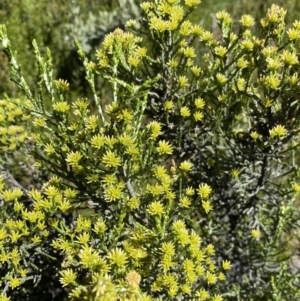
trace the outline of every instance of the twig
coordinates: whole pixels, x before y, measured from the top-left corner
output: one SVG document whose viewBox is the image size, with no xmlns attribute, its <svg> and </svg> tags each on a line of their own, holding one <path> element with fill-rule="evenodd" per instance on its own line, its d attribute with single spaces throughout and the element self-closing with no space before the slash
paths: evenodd
<svg viewBox="0 0 300 301">
<path fill-rule="evenodd" d="M 132 197 L 135 197 L 135 193 L 133 188 L 131 184 L 129 179 L 127 178 L 127 174 L 124 166 L 122 166 L 122 170 L 124 178 L 125 178 L 126 184 L 127 189 L 130 196 L 130 197 L 134 198 Z"/>
</svg>

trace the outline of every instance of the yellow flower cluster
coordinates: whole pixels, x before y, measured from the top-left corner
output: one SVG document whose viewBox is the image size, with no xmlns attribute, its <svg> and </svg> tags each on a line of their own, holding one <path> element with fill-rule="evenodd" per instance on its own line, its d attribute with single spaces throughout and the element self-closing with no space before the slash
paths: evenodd
<svg viewBox="0 0 300 301">
<path fill-rule="evenodd" d="M 135 36 L 131 33 L 125 32 L 120 29 L 116 29 L 115 31 L 107 35 L 106 36 L 103 42 L 103 49 L 97 51 L 96 55 L 98 62 L 100 68 L 104 68 L 108 67 L 113 57 L 115 61 L 119 61 L 122 66 L 127 70 L 131 70 L 133 68 L 137 68 L 141 62 L 141 61 L 146 55 L 147 50 L 143 47 L 139 47 L 139 43 L 143 40 L 140 38 Z"/>
<path fill-rule="evenodd" d="M 14 212 L 10 216 L 2 215 L 0 223 L 0 262 L 10 267 L 10 272 L 6 275 L 2 275 L 0 283 L 7 285 L 12 289 L 19 287 L 25 280 L 28 270 L 27 271 L 28 263 L 24 256 L 23 246 L 28 251 L 36 249 L 42 249 L 52 229 L 58 227 L 58 220 L 51 218 L 55 213 L 68 211 L 71 207 L 71 199 L 76 196 L 76 192 L 70 188 L 63 191 L 49 183 L 58 181 L 54 179 L 50 180 L 48 185 L 44 187 L 43 191 L 31 190 L 26 197 L 31 199 L 33 205 L 27 208 L 19 199 L 24 196 L 24 192 L 17 188 L 9 189 L 5 189 L 4 179 L 0 176 L 0 197 L 4 202 L 2 209 L 7 212 Z M 22 241 L 24 245 L 20 247 Z"/>
<path fill-rule="evenodd" d="M 158 291 L 160 292 L 165 291 L 170 297 L 174 298 L 177 294 L 181 294 L 184 296 L 191 296 L 194 284 L 201 279 L 212 285 L 219 281 L 225 280 L 225 275 L 221 272 L 217 274 L 216 271 L 216 267 L 212 257 L 214 254 L 214 249 L 212 245 L 208 245 L 207 247 L 201 247 L 201 238 L 193 231 L 189 232 L 182 220 L 177 220 L 173 222 L 172 228 L 172 232 L 176 239 L 171 241 L 164 241 L 161 245 L 159 251 L 160 255 L 159 260 L 159 270 L 162 274 L 157 276 L 150 289 L 155 292 Z M 196 300 L 205 300 L 211 296 L 211 300 L 223 300 L 220 295 L 210 295 L 209 291 L 200 288 L 195 294 L 198 299 Z M 227 270 L 231 268 L 231 263 L 228 261 L 224 261 L 222 265 L 223 269 Z M 181 262 L 179 258 L 184 254 L 184 258 Z"/>
<path fill-rule="evenodd" d="M 201 183 L 203 184 L 200 184 L 197 192 L 200 197 L 202 201 L 202 206 L 206 213 L 209 213 L 213 208 L 209 199 L 210 196 L 212 191 L 211 187 L 207 184 L 205 183 Z"/>
<path fill-rule="evenodd" d="M 5 99 L 0 101 L 0 149 L 5 152 L 14 150 L 24 143 L 24 142 L 29 135 L 26 124 L 30 117 L 29 111 L 25 108 L 31 108 L 32 106 L 30 102 L 20 99 Z"/>
</svg>

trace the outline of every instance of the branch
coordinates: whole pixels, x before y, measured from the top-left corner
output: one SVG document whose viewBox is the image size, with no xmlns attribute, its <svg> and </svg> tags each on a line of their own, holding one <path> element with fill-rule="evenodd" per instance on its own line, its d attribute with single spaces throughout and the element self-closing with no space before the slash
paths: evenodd
<svg viewBox="0 0 300 301">
<path fill-rule="evenodd" d="M 127 176 L 126 170 L 124 166 L 122 166 L 122 173 L 124 177 L 126 182 L 126 186 L 129 194 L 131 198 L 135 197 L 135 193 L 130 181 Z"/>
</svg>

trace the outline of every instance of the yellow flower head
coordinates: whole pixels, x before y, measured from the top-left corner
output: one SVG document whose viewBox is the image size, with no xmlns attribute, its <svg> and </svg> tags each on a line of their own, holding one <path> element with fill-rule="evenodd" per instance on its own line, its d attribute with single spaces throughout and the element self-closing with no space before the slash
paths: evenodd
<svg viewBox="0 0 300 301">
<path fill-rule="evenodd" d="M 208 200 L 204 200 L 206 201 L 202 201 L 202 206 L 206 213 L 207 215 L 213 208 L 210 201 Z"/>
<path fill-rule="evenodd" d="M 164 140 L 158 142 L 158 147 L 156 149 L 160 155 L 168 154 L 171 155 L 173 151 L 173 149 L 170 143 Z"/>
<path fill-rule="evenodd" d="M 276 126 L 270 130 L 269 129 L 269 133 L 271 138 L 278 137 L 282 137 L 286 135 L 287 133 L 287 131 L 284 126 L 280 125 L 278 125 Z"/>
<path fill-rule="evenodd" d="M 201 2 L 201 0 L 185 0 L 185 4 L 190 7 L 194 7 L 200 4 Z"/>
<path fill-rule="evenodd" d="M 153 202 L 148 206 L 147 211 L 150 215 L 160 215 L 164 214 L 165 210 L 165 209 L 161 202 L 155 201 Z"/>
<path fill-rule="evenodd" d="M 243 15 L 240 20 L 240 24 L 241 22 L 242 26 L 247 27 L 252 27 L 255 23 L 254 18 L 250 15 Z"/>
<path fill-rule="evenodd" d="M 183 106 L 180 110 L 180 112 L 181 116 L 185 117 L 189 117 L 191 113 L 190 112 L 189 108 L 185 106 Z"/>
<path fill-rule="evenodd" d="M 127 257 L 126 253 L 121 249 L 117 248 L 114 250 L 110 251 L 107 257 L 111 263 L 112 264 L 117 265 L 119 267 L 125 267 L 125 266 L 127 262 Z"/>
<path fill-rule="evenodd" d="M 257 229 L 253 229 L 251 232 L 251 236 L 256 239 L 258 239 L 260 236 L 260 231 Z"/>
<path fill-rule="evenodd" d="M 114 152 L 108 151 L 107 152 L 104 156 L 103 155 L 102 162 L 108 167 L 117 167 L 121 165 L 121 161 L 122 161 L 120 157 L 116 156 Z"/>
<path fill-rule="evenodd" d="M 212 191 L 211 187 L 207 184 L 205 183 L 203 183 L 199 185 L 198 191 L 197 191 L 199 196 L 203 199 L 208 199 L 208 198 L 210 195 Z"/>
<path fill-rule="evenodd" d="M 151 134 L 150 138 L 152 139 L 156 139 L 161 133 L 161 124 L 155 121 L 151 121 L 147 126 L 147 129 L 149 129 Z"/>
<path fill-rule="evenodd" d="M 139 285 L 141 280 L 141 275 L 135 271 L 131 271 L 127 273 L 126 278 L 127 283 L 131 286 L 136 288 L 140 286 Z"/>
<path fill-rule="evenodd" d="M 231 265 L 230 261 L 226 260 L 222 262 L 222 266 L 224 270 L 228 270 L 231 269 Z"/>
</svg>

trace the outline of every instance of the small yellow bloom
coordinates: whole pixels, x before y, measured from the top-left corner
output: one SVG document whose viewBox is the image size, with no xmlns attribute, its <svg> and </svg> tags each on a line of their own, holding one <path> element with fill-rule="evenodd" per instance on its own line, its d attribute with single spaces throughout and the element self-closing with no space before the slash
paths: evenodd
<svg viewBox="0 0 300 301">
<path fill-rule="evenodd" d="M 151 133 L 151 134 L 150 138 L 152 139 L 156 139 L 161 133 L 161 124 L 155 121 L 151 121 L 147 126 L 147 129 L 149 129 Z"/>
<path fill-rule="evenodd" d="M 175 255 L 175 247 L 173 242 L 163 242 L 161 247 L 160 249 L 164 256 L 165 255 L 169 256 L 171 257 Z"/>
<path fill-rule="evenodd" d="M 237 179 L 240 173 L 240 170 L 239 170 L 235 168 L 230 171 L 230 175 L 235 179 Z"/>
<path fill-rule="evenodd" d="M 251 136 L 253 140 L 257 140 L 259 138 L 259 134 L 255 131 L 253 131 L 250 133 L 250 137 Z"/>
<path fill-rule="evenodd" d="M 95 222 L 93 231 L 99 235 L 104 233 L 107 229 L 107 226 L 106 226 L 104 221 L 100 218 L 101 219 L 98 219 L 96 223 Z"/>
<path fill-rule="evenodd" d="M 162 19 L 154 16 L 155 17 L 150 18 L 149 25 L 150 29 L 155 30 L 159 32 L 164 32 L 168 30 L 169 28 L 170 23 L 169 22 Z"/>
<path fill-rule="evenodd" d="M 226 260 L 222 262 L 222 266 L 224 270 L 228 270 L 231 269 L 231 265 L 230 261 Z"/>
<path fill-rule="evenodd" d="M 121 198 L 122 194 L 123 194 L 122 189 L 123 188 L 122 185 L 111 185 L 113 186 L 106 187 L 105 190 L 105 198 L 109 201 L 115 201 Z"/>
<path fill-rule="evenodd" d="M 213 208 L 210 201 L 208 200 L 204 201 L 202 201 L 202 206 L 206 213 L 207 215 Z"/>
<path fill-rule="evenodd" d="M 39 244 L 41 241 L 41 237 L 40 237 L 36 235 L 34 237 L 33 236 L 31 240 L 33 244 Z"/>
<path fill-rule="evenodd" d="M 212 301 L 223 301 L 224 299 L 219 295 L 214 295 L 212 299 Z"/>
<path fill-rule="evenodd" d="M 184 196 L 184 197 L 180 199 L 179 204 L 180 207 L 185 208 L 189 208 L 191 204 L 191 200 L 186 196 Z"/>
<path fill-rule="evenodd" d="M 239 58 L 237 62 L 237 66 L 241 69 L 244 69 L 248 67 L 249 63 L 248 61 L 243 58 L 245 57 L 240 57 L 242 58 Z"/>
<path fill-rule="evenodd" d="M 194 103 L 197 109 L 201 109 L 200 110 L 204 108 L 205 104 L 204 100 L 202 98 L 199 98 L 195 99 Z"/>
<path fill-rule="evenodd" d="M 224 85 L 227 81 L 227 77 L 224 75 L 220 73 L 217 73 L 216 78 L 218 82 L 222 85 Z"/>
<path fill-rule="evenodd" d="M 188 58 L 192 58 L 196 57 L 195 49 L 192 47 L 186 47 L 183 52 L 184 56 Z"/>
<path fill-rule="evenodd" d="M 185 4 L 190 7 L 193 7 L 199 5 L 201 2 L 201 0 L 185 0 Z"/>
<path fill-rule="evenodd" d="M 192 168 L 192 163 L 191 163 L 188 161 L 184 161 L 180 164 L 179 169 L 180 169 L 185 172 L 189 172 Z"/>
<path fill-rule="evenodd" d="M 25 278 L 28 273 L 28 270 L 26 269 L 22 269 L 18 270 L 18 272 L 22 278 Z"/>
<path fill-rule="evenodd" d="M 191 22 L 187 20 L 188 21 L 184 21 L 181 25 L 180 30 L 180 34 L 183 36 L 187 36 L 191 34 L 192 30 L 192 24 Z M 183 46 L 182 44 L 181 46 Z"/>
<path fill-rule="evenodd" d="M 174 262 L 172 261 L 172 257 L 167 255 L 164 255 L 161 260 L 160 264 L 162 267 L 165 273 L 166 272 L 170 270 L 170 268 L 172 268 L 174 266 Z"/>
<path fill-rule="evenodd" d="M 6 201 L 9 202 L 17 199 L 22 196 L 23 192 L 18 188 L 14 188 L 16 189 L 10 189 L 4 190 L 1 194 L 2 198 Z"/>
<path fill-rule="evenodd" d="M 269 133 L 271 138 L 277 137 L 281 137 L 286 135 L 287 133 L 287 131 L 284 126 L 280 125 L 278 125 L 276 126 L 270 130 L 269 129 Z"/>
<path fill-rule="evenodd" d="M 240 91 L 244 91 L 246 84 L 246 80 L 243 78 L 239 78 L 237 81 L 236 86 L 237 84 L 237 89 Z"/>
<path fill-rule="evenodd" d="M 88 243 L 90 239 L 90 237 L 89 233 L 85 232 L 83 232 L 76 236 L 77 240 L 80 244 L 84 245 Z"/>
<path fill-rule="evenodd" d="M 250 40 L 246 39 L 248 40 L 243 40 L 241 43 L 242 50 L 243 49 L 247 51 L 252 51 L 254 48 L 254 43 Z"/>
<path fill-rule="evenodd" d="M 53 110 L 57 111 L 61 113 L 65 113 L 69 111 L 70 107 L 67 102 L 63 101 L 65 102 L 58 102 L 53 104 Z"/>
<path fill-rule="evenodd" d="M 203 31 L 201 35 L 200 36 L 200 40 L 204 42 L 211 42 L 213 38 L 214 37 L 212 33 L 208 31 Z"/>
<path fill-rule="evenodd" d="M 71 284 L 75 283 L 77 276 L 77 274 L 73 271 L 74 270 L 68 269 L 60 272 L 61 277 L 60 280 L 59 280 L 63 287 L 67 286 Z"/>
<path fill-rule="evenodd" d="M 12 243 L 15 243 L 16 242 L 21 238 L 22 234 L 20 232 L 16 231 L 11 231 L 10 238 Z"/>
<path fill-rule="evenodd" d="M 226 48 L 222 46 L 219 46 L 215 48 L 214 51 L 216 55 L 220 57 L 224 57 L 226 55 L 227 51 L 227 50 Z"/>
<path fill-rule="evenodd" d="M 60 92 L 64 92 L 68 91 L 69 87 L 69 83 L 67 81 L 60 79 L 59 79 L 55 81 L 55 84 L 57 88 Z"/>
<path fill-rule="evenodd" d="M 215 284 L 217 281 L 217 276 L 214 274 L 208 271 L 207 270 L 206 276 L 206 280 L 208 284 Z"/>
<path fill-rule="evenodd" d="M 127 263 L 128 259 L 126 253 L 121 249 L 117 248 L 114 250 L 110 251 L 107 257 L 111 263 L 119 267 L 125 267 L 125 266 Z"/>
<path fill-rule="evenodd" d="M 167 101 L 164 103 L 164 107 L 166 111 L 169 111 L 173 109 L 174 107 L 174 103 L 171 101 Z"/>
<path fill-rule="evenodd" d="M 98 116 L 94 115 L 89 116 L 85 121 L 85 124 L 86 128 L 92 131 L 95 131 L 98 126 Z"/>
<path fill-rule="evenodd" d="M 260 231 L 257 229 L 253 229 L 251 232 L 252 237 L 256 239 L 258 239 L 260 236 Z"/>
<path fill-rule="evenodd" d="M 8 235 L 7 231 L 3 228 L 0 228 L 0 241 L 5 239 Z"/>
<path fill-rule="evenodd" d="M 69 201 L 64 199 L 64 200 L 61 201 L 58 206 L 59 208 L 62 212 L 66 212 L 68 210 L 72 207 Z"/>
<path fill-rule="evenodd" d="M 300 192 L 300 185 L 297 183 L 293 183 L 292 185 L 292 189 L 296 192 Z"/>
<path fill-rule="evenodd" d="M 125 279 L 126 279 L 127 283 L 133 287 L 135 288 L 139 287 L 139 286 L 141 279 L 141 275 L 135 271 L 134 270 L 129 272 L 128 272 Z"/>
<path fill-rule="evenodd" d="M 218 276 L 218 279 L 222 281 L 226 280 L 226 275 L 225 277 L 224 273 L 220 272 Z"/>
<path fill-rule="evenodd" d="M 193 114 L 195 121 L 201 121 L 202 120 L 204 116 L 202 112 L 198 111 Z"/>
<path fill-rule="evenodd" d="M 146 2 L 142 2 L 140 6 L 146 13 L 150 8 L 151 8 L 153 4 L 149 2 L 145 1 Z"/>
<path fill-rule="evenodd" d="M 178 81 L 178 83 L 180 87 L 184 87 L 188 85 L 188 78 L 185 76 L 179 76 Z"/>
<path fill-rule="evenodd" d="M 156 201 L 152 202 L 152 203 L 148 205 L 147 212 L 151 215 L 160 215 L 164 214 L 165 210 L 164 206 L 159 202 L 157 201 Z"/>
<path fill-rule="evenodd" d="M 70 165 L 74 165 L 74 166 L 78 165 L 79 161 L 81 160 L 83 156 L 80 152 L 76 151 L 77 152 L 71 152 L 67 155 L 66 162 L 70 164 Z"/>
<path fill-rule="evenodd" d="M 79 255 L 80 260 L 80 264 L 87 268 L 91 268 L 103 261 L 100 257 L 98 252 L 93 249 L 93 248 L 88 246 L 84 246 L 79 252 L 78 257 Z M 65 246 L 68 248 L 70 248 L 70 246 Z"/>
<path fill-rule="evenodd" d="M 286 50 L 285 49 L 281 55 L 281 58 L 285 64 L 289 66 L 294 65 L 298 63 L 298 59 L 296 54 Z"/>
<path fill-rule="evenodd" d="M 241 22 L 242 26 L 247 27 L 252 27 L 255 23 L 254 18 L 250 15 L 243 15 L 240 20 L 240 24 Z"/>
<path fill-rule="evenodd" d="M 115 168 L 121 165 L 121 158 L 115 155 L 114 152 L 110 151 L 107 151 L 105 155 L 103 156 L 102 161 L 107 167 L 111 167 Z"/>
<path fill-rule="evenodd" d="M 183 106 L 180 110 L 180 112 L 181 116 L 185 117 L 189 117 L 191 113 L 190 112 L 189 108 L 185 106 Z"/>
<path fill-rule="evenodd" d="M 136 21 L 132 19 L 131 19 L 127 21 L 125 25 L 127 28 L 131 28 L 135 27 Z"/>
<path fill-rule="evenodd" d="M 174 69 L 178 67 L 179 62 L 177 60 L 173 59 L 172 59 L 166 64 L 168 65 L 172 68 Z"/>
<path fill-rule="evenodd" d="M 215 255 L 215 250 L 213 245 L 211 244 L 209 244 L 207 245 L 205 251 L 206 249 L 207 254 L 211 255 Z"/>
<path fill-rule="evenodd" d="M 269 70 L 274 71 L 278 70 L 279 69 L 283 66 L 283 61 L 282 63 L 280 56 L 279 58 L 278 56 L 273 58 L 269 57 L 266 59 L 267 65 L 269 69 Z"/>
<path fill-rule="evenodd" d="M 299 29 L 291 28 L 287 31 L 287 32 L 289 39 L 292 41 L 300 39 L 300 31 Z"/>
<path fill-rule="evenodd" d="M 156 149 L 160 155 L 168 154 L 171 155 L 173 151 L 173 149 L 170 143 L 164 140 L 158 142 L 158 147 Z"/>
<path fill-rule="evenodd" d="M 9 286 L 13 289 L 20 286 L 21 284 L 21 280 L 19 278 L 15 277 L 13 277 L 9 282 Z"/>
<path fill-rule="evenodd" d="M 203 183 L 199 185 L 198 191 L 197 191 L 199 196 L 203 199 L 208 199 L 208 198 L 210 195 L 212 191 L 211 187 L 207 184 L 205 183 Z"/>
<path fill-rule="evenodd" d="M 199 76 L 201 72 L 201 68 L 200 68 L 196 66 L 192 66 L 191 69 L 191 70 L 194 75 L 194 76 L 198 77 Z"/>
<path fill-rule="evenodd" d="M 279 87 L 280 83 L 280 78 L 275 74 L 271 74 L 273 75 L 266 76 L 263 80 L 262 82 L 266 85 L 264 86 L 270 87 L 272 89 L 277 89 Z"/>
<path fill-rule="evenodd" d="M 46 144 L 44 150 L 47 155 L 51 155 L 51 154 L 55 153 L 55 147 L 51 144 L 47 143 L 49 144 Z"/>
<path fill-rule="evenodd" d="M 131 55 L 128 59 L 129 66 L 130 64 L 132 67 L 136 67 L 138 66 L 140 62 L 140 58 L 139 57 L 135 55 Z"/>
<path fill-rule="evenodd" d="M 193 196 L 195 192 L 194 188 L 190 187 L 187 187 L 186 191 L 186 195 L 189 196 Z"/>
<path fill-rule="evenodd" d="M 299 30 L 300 30 L 300 21 L 298 20 L 297 20 L 293 23 L 293 27 Z"/>
<path fill-rule="evenodd" d="M 209 292 L 204 289 L 201 289 L 196 292 L 196 296 L 198 299 L 199 300 L 203 301 L 207 300 L 210 296 Z"/>
</svg>

